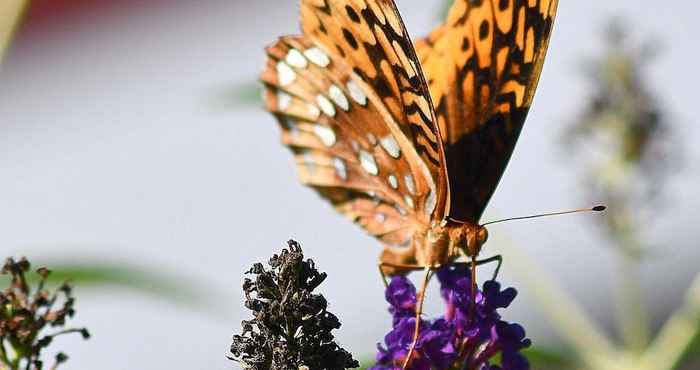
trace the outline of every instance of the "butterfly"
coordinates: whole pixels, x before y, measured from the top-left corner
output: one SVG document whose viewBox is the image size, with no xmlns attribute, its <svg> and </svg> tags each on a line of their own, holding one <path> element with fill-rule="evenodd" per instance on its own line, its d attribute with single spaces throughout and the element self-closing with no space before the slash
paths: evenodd
<svg viewBox="0 0 700 370">
<path fill-rule="evenodd" d="M 447 19 L 426 37 L 412 42 L 393 0 L 301 0 L 301 35 L 282 37 L 266 49 L 267 63 L 263 75 L 265 107 L 277 118 L 282 130 L 282 143 L 291 149 L 301 182 L 315 189 L 337 209 L 378 239 L 384 247 L 380 260 L 381 270 L 389 276 L 418 268 L 429 270 L 450 264 L 461 257 L 471 258 L 473 265 L 488 237 L 487 229 L 478 222 L 508 163 L 530 107 L 543 65 L 557 6 L 557 0 L 456 0 L 449 11 Z"/>
</svg>

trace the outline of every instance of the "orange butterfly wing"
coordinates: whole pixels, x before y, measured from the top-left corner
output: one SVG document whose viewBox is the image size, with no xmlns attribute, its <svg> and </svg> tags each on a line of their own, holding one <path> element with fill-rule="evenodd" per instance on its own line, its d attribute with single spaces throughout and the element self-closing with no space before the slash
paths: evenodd
<svg viewBox="0 0 700 370">
<path fill-rule="evenodd" d="M 456 0 L 449 12 L 446 23 L 434 30 L 428 37 L 417 42 L 416 48 L 423 66 L 435 106 L 437 118 L 445 150 L 450 189 L 449 216 L 455 219 L 477 223 L 496 187 L 510 158 L 531 103 L 542 68 L 557 7 L 557 0 Z"/>
<path fill-rule="evenodd" d="M 417 134 L 403 121 L 397 121 L 394 117 L 399 114 L 411 116 L 403 104 L 415 105 L 418 98 L 415 92 L 396 90 L 379 91 L 361 75 L 369 76 L 373 65 L 364 65 L 307 35 L 282 38 L 267 50 L 268 57 L 267 66 L 261 77 L 266 86 L 265 97 L 267 109 L 277 116 L 282 128 L 282 141 L 293 151 L 301 181 L 315 189 L 334 204 L 339 211 L 347 215 L 388 246 L 407 246 L 417 230 L 425 229 L 437 207 L 439 193 L 432 172 L 440 172 L 423 161 L 416 148 Z M 303 14 L 313 10 L 347 17 L 329 4 L 322 8 L 303 0 Z M 343 18 L 332 18 L 324 19 L 323 29 L 330 33 Z M 309 14 L 301 19 L 306 25 Z M 389 106 L 390 102 L 402 104 L 394 107 Z"/>
</svg>

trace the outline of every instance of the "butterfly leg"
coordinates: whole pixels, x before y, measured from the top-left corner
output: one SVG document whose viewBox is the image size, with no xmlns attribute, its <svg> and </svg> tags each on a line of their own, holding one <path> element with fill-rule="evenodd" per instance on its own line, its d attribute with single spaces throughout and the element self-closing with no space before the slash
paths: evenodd
<svg viewBox="0 0 700 370">
<path fill-rule="evenodd" d="M 402 369 L 406 369 L 412 357 L 416 347 L 420 332 L 420 327 L 422 311 L 426 293 L 428 283 L 432 275 L 432 270 L 429 266 L 424 268 L 425 272 L 424 277 L 421 289 L 419 295 L 417 304 L 416 313 L 415 319 L 416 319 L 415 327 L 412 342 L 407 355 L 402 366 Z"/>
<path fill-rule="evenodd" d="M 477 265 L 477 259 L 476 255 L 472 255 L 471 258 L 471 300 L 473 304 L 472 309 L 470 315 L 473 320 L 475 312 L 476 304 L 476 292 L 478 288 L 477 283 L 476 269 Z"/>
<path fill-rule="evenodd" d="M 409 271 L 419 271 L 424 269 L 425 267 L 417 265 L 407 264 L 400 264 L 381 262 L 378 265 L 379 271 L 386 289 L 388 285 L 387 275 L 393 275 L 393 273 L 386 274 L 385 268 L 389 268 L 393 272 L 404 271 L 408 272 Z"/>
<path fill-rule="evenodd" d="M 379 264 L 378 265 L 379 272 L 380 274 L 386 290 L 388 288 L 388 284 L 387 277 L 384 271 L 382 262 Z"/>
<path fill-rule="evenodd" d="M 479 266 L 491 263 L 496 262 L 496 267 L 492 276 L 492 280 L 496 280 L 498 276 L 503 263 L 503 259 L 502 255 L 498 255 L 473 262 L 456 262 L 455 265 L 462 266 L 467 266 L 471 267 L 474 262 L 474 266 Z"/>
<path fill-rule="evenodd" d="M 479 261 L 479 265 L 490 263 L 495 261 L 497 263 L 492 278 L 492 280 L 496 280 L 499 274 L 503 261 L 503 259 L 501 255 L 495 255 L 497 256 L 490 257 L 481 261 Z"/>
</svg>

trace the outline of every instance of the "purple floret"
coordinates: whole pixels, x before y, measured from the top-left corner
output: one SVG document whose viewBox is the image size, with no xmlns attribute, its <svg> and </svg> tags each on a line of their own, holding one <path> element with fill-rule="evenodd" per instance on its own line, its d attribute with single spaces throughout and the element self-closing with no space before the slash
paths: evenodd
<svg viewBox="0 0 700 370">
<path fill-rule="evenodd" d="M 488 281 L 475 293 L 476 301 L 472 301 L 472 287 L 469 269 L 463 266 L 449 266 L 438 270 L 437 274 L 441 287 L 441 294 L 446 304 L 446 311 L 443 316 L 430 320 L 421 319 L 420 332 L 414 353 L 408 367 L 411 370 L 423 370 L 460 368 L 472 370 L 526 370 L 530 368 L 527 359 L 519 351 L 530 346 L 530 340 L 526 338 L 525 330 L 519 325 L 503 321 L 497 310 L 508 307 L 517 295 L 517 291 L 513 288 L 501 289 L 501 285 L 495 281 Z M 386 298 L 390 305 L 389 311 L 392 315 L 392 330 L 385 336 L 383 345 L 378 345 L 377 364 L 369 370 L 400 370 L 412 343 L 415 326 L 415 312 L 417 305 L 416 289 L 409 279 L 403 276 L 394 276 L 386 291 Z M 491 363 L 500 352 L 501 358 L 500 364 Z"/>
</svg>

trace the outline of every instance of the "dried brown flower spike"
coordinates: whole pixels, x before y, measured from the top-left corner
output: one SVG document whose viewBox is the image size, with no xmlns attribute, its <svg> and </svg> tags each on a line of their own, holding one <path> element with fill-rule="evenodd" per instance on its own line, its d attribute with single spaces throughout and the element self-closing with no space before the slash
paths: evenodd
<svg viewBox="0 0 700 370">
<path fill-rule="evenodd" d="M 66 319 L 72 317 L 75 313 L 71 287 L 66 282 L 53 291 L 46 289 L 45 285 L 51 271 L 43 267 L 36 270 L 38 281 L 36 289 L 32 289 L 26 275 L 30 270 L 30 263 L 24 258 L 18 261 L 8 257 L 2 268 L 1 275 L 10 275 L 10 286 L 0 292 L 0 370 L 15 370 L 19 369 L 34 370 L 39 370 L 43 369 L 42 351 L 48 347 L 56 336 L 72 333 L 80 333 L 86 340 L 90 335 L 86 328 L 74 329 L 63 329 Z M 51 369 L 55 369 L 69 358 L 59 351 L 55 356 Z M 56 329 L 49 334 L 44 333 L 49 328 Z"/>
<path fill-rule="evenodd" d="M 260 263 L 255 264 L 247 273 L 255 276 L 254 279 L 245 278 L 243 288 L 246 297 L 245 306 L 252 311 L 254 319 L 242 321 L 243 331 L 241 335 L 234 335 L 231 347 L 232 359 L 238 361 L 245 370 L 282 370 L 315 369 L 341 370 L 359 367 L 359 363 L 345 350 L 337 345 L 331 332 L 341 326 L 337 317 L 327 310 L 327 300 L 321 295 L 312 293 L 325 279 L 327 275 L 318 271 L 312 259 L 305 260 L 300 245 L 294 241 L 288 241 L 289 248 L 283 250 L 280 255 L 275 255 L 269 260 L 270 271 Z"/>
</svg>

